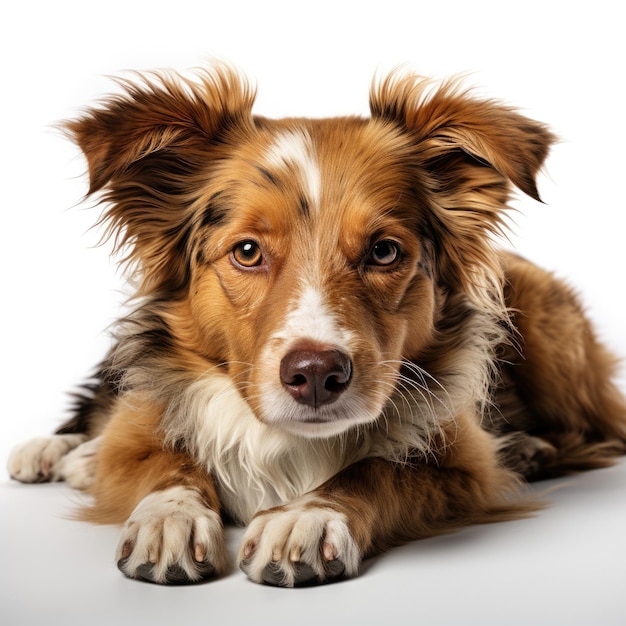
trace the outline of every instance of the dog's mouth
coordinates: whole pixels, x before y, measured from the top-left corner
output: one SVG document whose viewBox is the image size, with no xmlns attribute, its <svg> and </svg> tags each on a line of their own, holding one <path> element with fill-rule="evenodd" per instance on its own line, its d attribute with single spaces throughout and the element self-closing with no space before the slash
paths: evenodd
<svg viewBox="0 0 626 626">
<path fill-rule="evenodd" d="M 258 419 L 268 425 L 305 438 L 328 438 L 350 431 L 357 426 L 375 421 L 381 413 L 387 399 L 385 393 L 391 386 L 379 380 L 367 364 L 381 360 L 379 354 L 356 339 L 356 334 L 338 320 L 317 290 L 308 287 L 291 307 L 278 330 L 268 338 L 258 358 L 265 368 L 255 368 L 249 400 Z"/>
<path fill-rule="evenodd" d="M 355 393 L 351 393 L 353 378 L 353 365 L 351 357 L 340 349 L 334 348 L 301 345 L 282 356 L 279 370 L 281 387 L 279 411 L 268 411 L 271 422 L 292 433 L 311 438 L 320 438 L 334 436 L 348 430 L 361 420 L 356 419 L 358 412 L 354 410 Z"/>
<path fill-rule="evenodd" d="M 268 383 L 261 395 L 260 414 L 263 422 L 293 434 L 307 438 L 328 438 L 347 432 L 359 425 L 373 422 L 381 414 L 384 398 L 379 398 L 374 389 L 361 389 L 355 374 L 353 363 L 348 355 L 337 349 L 317 350 L 292 350 L 280 361 L 279 382 Z"/>
<path fill-rule="evenodd" d="M 365 422 L 370 423 L 376 416 L 370 416 L 364 420 L 366 413 L 360 412 L 358 418 L 352 417 L 348 413 L 344 414 L 337 413 L 327 417 L 320 417 L 298 414 L 293 412 L 287 416 L 284 414 L 274 416 L 270 415 L 269 420 L 273 426 L 277 427 L 284 431 L 297 436 L 310 439 L 317 439 L 330 438 L 338 436 L 348 432 Z"/>
</svg>

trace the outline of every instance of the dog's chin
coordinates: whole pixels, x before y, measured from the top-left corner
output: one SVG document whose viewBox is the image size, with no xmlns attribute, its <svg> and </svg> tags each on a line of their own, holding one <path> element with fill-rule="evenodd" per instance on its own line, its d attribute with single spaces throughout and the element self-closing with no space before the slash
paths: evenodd
<svg viewBox="0 0 626 626">
<path fill-rule="evenodd" d="M 261 411 L 261 421 L 265 424 L 296 436 L 311 439 L 333 438 L 345 434 L 376 421 L 382 410 L 382 406 L 379 408 L 367 407 L 363 405 L 357 406 L 341 401 L 337 402 L 332 405 L 314 409 L 294 402 L 284 401 L 271 404 Z"/>
<path fill-rule="evenodd" d="M 272 422 L 272 425 L 292 435 L 298 436 L 309 439 L 324 439 L 336 437 L 348 432 L 357 426 L 353 421 L 347 419 L 323 422 L 315 421 L 282 420 L 277 422 Z"/>
</svg>

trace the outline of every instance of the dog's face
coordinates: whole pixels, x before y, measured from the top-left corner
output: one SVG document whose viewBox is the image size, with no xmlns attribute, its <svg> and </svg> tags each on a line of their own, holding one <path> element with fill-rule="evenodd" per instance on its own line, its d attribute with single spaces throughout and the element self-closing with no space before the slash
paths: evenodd
<svg viewBox="0 0 626 626">
<path fill-rule="evenodd" d="M 207 355 L 213 360 L 227 362 L 232 376 L 260 419 L 306 435 L 324 436 L 377 418 L 392 387 L 403 355 L 418 353 L 431 336 L 435 306 L 429 243 L 425 239 L 416 186 L 410 167 L 411 145 L 395 128 L 354 119 L 284 123 L 258 122 L 256 131 L 238 143 L 210 179 L 207 221 L 213 222 L 197 232 L 198 246 L 194 255 L 189 303 Z"/>
<path fill-rule="evenodd" d="M 446 89 L 427 98 L 414 77 L 388 79 L 372 96 L 372 118 L 274 121 L 251 117 L 252 96 L 231 71 L 222 70 L 196 84 L 167 82 L 128 88 L 128 93 L 68 126 L 88 157 L 93 191 L 105 188 L 109 223 L 142 271 L 141 293 L 170 303 L 166 321 L 173 356 L 183 362 L 188 353 L 226 369 L 260 421 L 309 437 L 326 437 L 377 419 L 395 387 L 402 361 L 417 361 L 436 339 L 442 301 L 452 293 L 464 292 L 478 306 L 489 306 L 497 263 L 489 243 L 488 232 L 497 229 L 507 199 L 509 179 L 531 195 L 536 195 L 532 180 L 551 139 L 546 130 L 505 108 L 477 102 Z"/>
</svg>

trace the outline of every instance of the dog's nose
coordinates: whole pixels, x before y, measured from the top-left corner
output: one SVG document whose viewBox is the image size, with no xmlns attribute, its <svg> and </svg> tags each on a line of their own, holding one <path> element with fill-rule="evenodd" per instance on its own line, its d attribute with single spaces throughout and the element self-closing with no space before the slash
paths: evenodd
<svg viewBox="0 0 626 626">
<path fill-rule="evenodd" d="M 351 359 L 345 354 L 338 350 L 292 350 L 282 360 L 280 366 L 280 375 L 282 384 L 293 397 L 297 401 L 315 408 L 333 403 L 348 386 L 350 382 L 352 373 L 352 366 Z"/>
</svg>

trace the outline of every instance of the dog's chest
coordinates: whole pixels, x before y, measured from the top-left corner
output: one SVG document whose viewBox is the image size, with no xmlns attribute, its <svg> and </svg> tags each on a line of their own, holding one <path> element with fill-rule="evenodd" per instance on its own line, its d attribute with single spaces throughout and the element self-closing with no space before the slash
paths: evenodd
<svg viewBox="0 0 626 626">
<path fill-rule="evenodd" d="M 325 439 L 306 439 L 260 422 L 227 376 L 213 374 L 189 386 L 182 405 L 166 426 L 172 440 L 183 440 L 197 462 L 204 466 L 214 479 L 224 508 L 237 521 L 245 524 L 260 510 L 279 505 L 314 489 L 364 454 L 364 447 L 358 444 L 358 438 L 336 437 Z"/>
<path fill-rule="evenodd" d="M 209 469 L 214 478 L 223 507 L 233 519 L 242 524 L 247 524 L 258 511 L 265 510 L 288 502 L 317 488 L 343 468 L 346 464 L 346 458 L 337 451 L 333 452 L 326 445 L 312 443 L 306 440 L 301 440 L 286 448 L 276 449 L 275 444 L 267 447 L 268 441 L 262 442 L 255 449 L 246 448 L 244 441 L 235 455 L 217 458 L 217 462 L 209 463 Z"/>
</svg>

